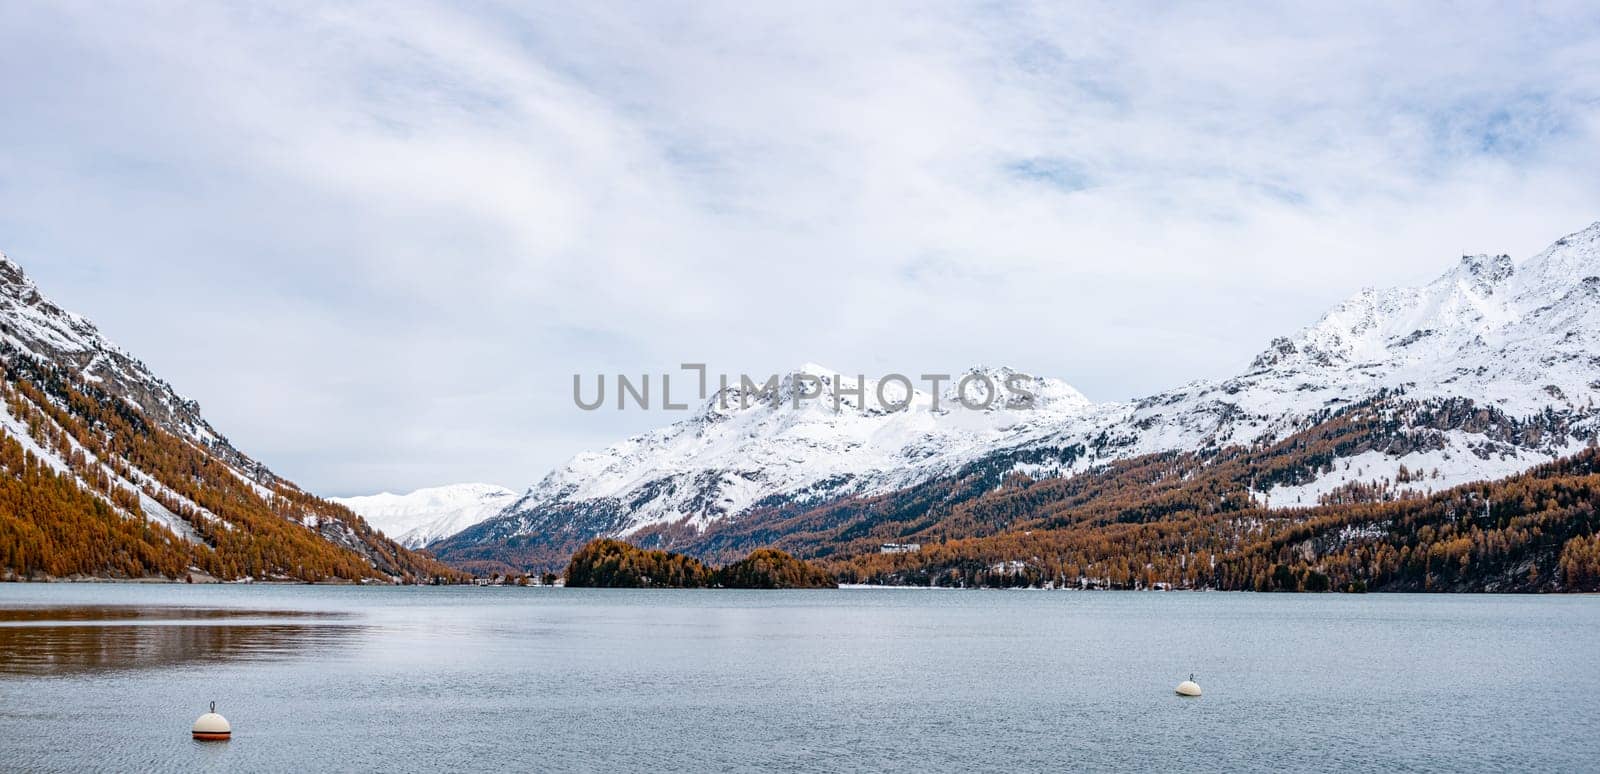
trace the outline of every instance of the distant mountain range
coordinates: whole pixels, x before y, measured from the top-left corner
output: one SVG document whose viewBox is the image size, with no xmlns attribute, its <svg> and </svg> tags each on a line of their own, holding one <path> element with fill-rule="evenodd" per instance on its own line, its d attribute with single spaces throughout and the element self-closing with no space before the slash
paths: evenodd
<svg viewBox="0 0 1600 774">
<path fill-rule="evenodd" d="M 0 577 L 62 577 L 81 576 L 325 580 L 422 580 L 460 575 L 435 561 L 394 544 L 346 508 L 311 495 L 240 451 L 203 418 L 198 404 L 184 398 L 130 354 L 105 339 L 90 321 L 49 301 L 16 263 L 0 254 L 0 470 L 9 475 L 0 477 Z"/>
<path fill-rule="evenodd" d="M 736 393 L 713 396 L 696 414 L 674 424 L 577 457 L 540 480 L 498 514 L 429 545 L 441 558 L 462 566 L 558 567 L 577 545 L 595 536 L 611 536 L 706 555 L 749 542 L 735 535 L 763 535 L 770 542 L 787 536 L 762 526 L 845 502 L 885 497 L 985 469 L 994 478 L 1069 479 L 1119 461 L 1172 452 L 1197 453 L 1199 461 L 1220 449 L 1264 447 L 1359 410 L 1388 411 L 1385 427 L 1304 475 L 1251 482 L 1249 496 L 1272 506 L 1311 506 L 1367 486 L 1385 488 L 1385 497 L 1415 496 L 1482 479 L 1501 478 L 1585 449 L 1596 436 L 1595 396 L 1600 395 L 1600 227 L 1600 222 L 1558 241 L 1520 266 L 1504 255 L 1467 255 L 1437 279 L 1421 287 L 1361 291 L 1294 335 L 1277 338 L 1240 374 L 1217 382 L 1199 381 L 1139 400 L 1093 404 L 1064 381 L 1033 379 L 1041 399 L 1033 410 L 971 410 L 918 392 L 907 411 L 859 410 L 850 400 L 859 378 L 812 365 L 797 370 L 821 380 L 826 396 L 794 410 L 788 403 L 740 405 Z M 797 550 L 813 557 L 844 548 L 842 537 Z M 836 413 L 827 397 L 843 389 L 845 409 Z M 1009 369 L 977 369 L 1004 378 Z M 781 388 L 796 389 L 793 376 Z"/>
<path fill-rule="evenodd" d="M 724 389 L 683 420 L 573 459 L 521 493 L 480 483 L 326 501 L 306 492 L 235 448 L 186 400 L 83 318 L 51 303 L 13 261 L 0 260 L 0 503 L 0 577 L 125 576 L 376 580 L 457 577 L 417 547 L 456 567 L 481 572 L 560 570 L 575 550 L 595 537 L 613 537 L 725 563 L 768 545 L 826 566 L 840 578 L 881 582 L 1274 588 L 1344 586 L 1470 590 L 1562 590 L 1600 579 L 1600 538 L 1595 537 L 1600 385 L 1600 226 L 1598 222 L 1518 265 L 1507 256 L 1469 255 L 1422 287 L 1361 291 L 1294 335 L 1276 338 L 1241 373 L 1126 402 L 1093 403 L 1065 382 L 1000 368 L 972 368 L 995 384 L 1020 379 L 1034 398 L 968 409 L 949 387 L 937 395 L 911 390 L 904 410 L 861 403 L 879 384 L 812 364 L 780 381 L 776 404 Z M 796 406 L 789 400 L 805 381 L 819 384 L 823 395 Z"/>
<path fill-rule="evenodd" d="M 405 494 L 382 493 L 375 495 L 331 499 L 360 515 L 369 523 L 407 548 L 421 548 L 432 542 L 448 537 L 498 514 L 519 496 L 514 490 L 490 484 L 467 483 L 421 489 Z"/>
</svg>

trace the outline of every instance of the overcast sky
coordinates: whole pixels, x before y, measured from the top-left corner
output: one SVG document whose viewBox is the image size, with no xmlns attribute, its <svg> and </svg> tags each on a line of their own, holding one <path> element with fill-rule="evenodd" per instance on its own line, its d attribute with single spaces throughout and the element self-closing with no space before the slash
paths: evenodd
<svg viewBox="0 0 1600 774">
<path fill-rule="evenodd" d="M 480 479 L 522 488 L 571 455 L 675 418 L 655 414 L 577 411 L 569 397 L 572 373 L 655 372 L 702 360 L 715 371 L 764 373 L 813 360 L 850 373 L 922 372 L 1001 364 L 1070 381 L 1095 400 L 1125 399 L 1240 370 L 1273 336 L 1291 333 L 1361 286 L 1425 282 L 1469 252 L 1507 252 L 1520 259 L 1600 218 L 1600 14 L 1583 6 L 1427 8 L 1410 4 L 1251 4 L 1232 12 L 1138 4 L 754 3 L 411 4 L 31 3 L 0 3 L 0 246 L 64 305 L 85 314 L 189 397 L 240 447 L 319 494 L 346 495 Z"/>
</svg>

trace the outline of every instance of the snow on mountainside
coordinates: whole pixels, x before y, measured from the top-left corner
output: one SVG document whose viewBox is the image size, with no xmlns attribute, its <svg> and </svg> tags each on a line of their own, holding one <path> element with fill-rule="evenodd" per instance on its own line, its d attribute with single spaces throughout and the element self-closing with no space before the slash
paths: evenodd
<svg viewBox="0 0 1600 774">
<path fill-rule="evenodd" d="M 1400 394 L 1417 402 L 1465 399 L 1508 418 L 1546 417 L 1574 428 L 1568 434 L 1531 432 L 1509 439 L 1501 426 L 1474 433 L 1445 433 L 1440 438 L 1439 477 L 1411 485 L 1414 491 L 1431 491 L 1471 480 L 1504 476 L 1580 449 L 1595 430 L 1594 405 L 1600 382 L 1600 222 L 1560 240 L 1519 267 L 1506 256 L 1466 256 L 1436 280 L 1422 287 L 1361 291 L 1294 336 L 1275 339 L 1244 373 L 1218 383 L 1199 382 L 1126 405 L 1107 405 L 1092 414 L 1088 426 L 1066 427 L 1049 443 L 1064 445 L 1103 433 L 1110 441 L 1096 448 L 1101 460 L 1162 451 L 1245 443 L 1288 434 L 1325 413 L 1383 394 Z M 1410 449 L 1359 465 L 1361 477 L 1341 473 L 1316 485 L 1273 496 L 1279 504 L 1314 504 L 1316 495 L 1341 482 L 1394 478 Z"/>
<path fill-rule="evenodd" d="M 449 537 L 498 513 L 517 498 L 517 491 L 491 484 L 468 483 L 421 489 L 402 495 L 387 492 L 375 495 L 330 499 L 351 509 L 392 539 L 409 548 L 419 548 L 437 540 Z"/>
<path fill-rule="evenodd" d="M 991 449 L 1045 433 L 1093 406 L 1077 389 L 1057 380 L 1030 378 L 1025 385 L 1034 398 L 1025 406 L 1003 391 L 988 409 L 972 409 L 958 403 L 955 384 L 948 384 L 937 396 L 912 388 L 905 410 L 885 410 L 877 403 L 878 383 L 808 363 L 779 383 L 778 406 L 743 396 L 735 386 L 711 397 L 695 416 L 597 452 L 581 454 L 537 484 L 507 509 L 507 514 L 521 513 L 559 503 L 598 502 L 619 514 L 614 532 L 625 535 L 648 525 L 685 521 L 698 527 L 741 512 L 774 495 L 823 498 L 870 485 L 889 487 L 913 483 L 981 456 Z M 822 394 L 795 405 L 796 375 L 816 378 Z M 997 386 L 1018 375 L 1008 368 L 970 370 L 985 375 Z M 888 383 L 883 394 L 891 405 L 908 400 L 901 383 Z M 979 404 L 983 386 L 970 386 L 968 400 Z"/>
<path fill-rule="evenodd" d="M 1397 449 L 1362 460 L 1356 472 L 1371 479 L 1394 475 L 1409 453 L 1440 474 L 1411 488 L 1433 489 L 1470 479 L 1501 476 L 1579 449 L 1595 434 L 1594 400 L 1600 393 L 1600 222 L 1516 266 L 1508 256 L 1469 256 L 1423 287 L 1361 291 L 1294 336 L 1276 339 L 1242 374 L 1217 383 L 1199 382 L 1137 401 L 1094 404 L 1062 381 L 1036 380 L 1041 399 L 1034 410 L 969 411 L 946 402 L 933 412 L 930 396 L 917 392 L 908 411 L 862 411 L 847 399 L 837 413 L 828 399 L 840 385 L 855 387 L 855 379 L 812 365 L 800 370 L 824 381 L 824 397 L 796 408 L 764 405 L 726 407 L 716 395 L 693 417 L 576 458 L 535 484 L 502 514 L 447 541 L 441 553 L 523 537 L 631 534 L 656 525 L 673 524 L 699 529 L 760 506 L 890 491 L 956 472 L 968 463 L 991 457 L 1033 477 L 1067 475 L 1107 461 L 1160 451 L 1203 449 L 1282 437 L 1357 402 L 1391 394 L 1418 401 L 1464 399 L 1493 410 L 1489 419 L 1457 419 L 1424 450 Z M 1357 475 L 1342 470 L 1295 491 L 1268 493 L 1279 505 L 1305 501 Z M 1541 418 L 1564 433 L 1508 428 L 1493 417 Z"/>
<path fill-rule="evenodd" d="M 1364 388 L 1372 383 L 1410 387 L 1415 394 L 1479 396 L 1514 414 L 1525 414 L 1548 406 L 1583 407 L 1597 390 L 1594 381 L 1600 358 L 1600 224 L 1560 241 L 1519 268 L 1506 256 L 1465 256 L 1456 267 L 1425 287 L 1382 291 L 1367 290 L 1340 305 L 1293 339 L 1278 339 L 1241 380 L 1252 384 L 1304 376 L 1327 389 Z"/>
</svg>

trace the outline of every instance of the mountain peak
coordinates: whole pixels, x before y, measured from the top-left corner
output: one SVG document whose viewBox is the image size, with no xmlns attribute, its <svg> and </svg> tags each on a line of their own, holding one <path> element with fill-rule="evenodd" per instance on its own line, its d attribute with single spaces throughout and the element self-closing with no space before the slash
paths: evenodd
<svg viewBox="0 0 1600 774">
<path fill-rule="evenodd" d="M 1570 242 L 1587 241 L 1600 241 L 1600 220 L 1597 220 L 1585 228 L 1561 238 L 1555 242 L 1555 245 L 1563 245 Z"/>
<path fill-rule="evenodd" d="M 1509 335 L 1525 316 L 1546 308 L 1580 290 L 1587 277 L 1600 275 L 1600 225 L 1599 221 L 1556 242 L 1520 267 L 1506 254 L 1469 254 L 1433 281 L 1423 286 L 1380 289 L 1366 288 L 1346 299 L 1296 336 L 1278 338 L 1251 363 L 1254 371 L 1312 370 L 1356 367 L 1388 369 L 1465 347 L 1476 347 Z M 1433 346 L 1446 348 L 1431 354 Z"/>
<path fill-rule="evenodd" d="M 1491 286 L 1510 277 L 1515 272 L 1515 265 L 1509 255 L 1501 254 L 1491 256 L 1487 254 L 1462 255 L 1459 273 L 1480 279 Z"/>
<path fill-rule="evenodd" d="M 801 374 L 820 377 L 836 377 L 841 375 L 841 373 L 829 367 L 813 362 L 805 362 L 791 372 L 794 374 Z"/>
<path fill-rule="evenodd" d="M 36 285 L 19 264 L 11 259 L 4 253 L 0 251 L 0 294 L 26 305 L 36 304 L 44 300 Z"/>
<path fill-rule="evenodd" d="M 1582 281 L 1584 277 L 1600 275 L 1600 220 L 1586 228 L 1563 237 L 1524 264 L 1521 273 L 1526 277 L 1531 289 L 1548 297 L 1552 291 L 1559 291 L 1567 285 Z"/>
</svg>

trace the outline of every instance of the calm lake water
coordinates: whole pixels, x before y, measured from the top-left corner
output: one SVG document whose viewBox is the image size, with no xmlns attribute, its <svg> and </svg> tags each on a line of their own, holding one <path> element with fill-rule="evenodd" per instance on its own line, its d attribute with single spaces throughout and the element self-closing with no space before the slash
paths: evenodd
<svg viewBox="0 0 1600 774">
<path fill-rule="evenodd" d="M 1595 770 L 1600 762 L 1600 597 L 1390 596 L 856 590 L 776 592 L 0 584 L 0 770 L 235 771 L 994 770 Z M 231 743 L 193 743 L 188 726 L 214 699 L 234 726 Z M 1176 697 L 1172 688 L 1193 671 L 1206 692 L 1199 700 Z"/>
</svg>

